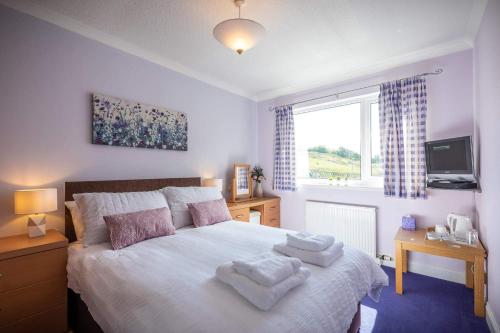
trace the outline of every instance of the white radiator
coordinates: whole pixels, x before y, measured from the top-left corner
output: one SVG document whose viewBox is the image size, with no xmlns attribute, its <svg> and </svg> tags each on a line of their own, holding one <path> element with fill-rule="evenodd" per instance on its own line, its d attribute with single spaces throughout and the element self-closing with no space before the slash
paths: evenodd
<svg viewBox="0 0 500 333">
<path fill-rule="evenodd" d="M 330 234 L 335 236 L 336 240 L 341 241 L 345 244 L 363 251 L 373 257 L 376 258 L 376 207 L 371 207 L 359 206 L 325 202 L 306 201 L 306 231 L 313 233 Z"/>
</svg>

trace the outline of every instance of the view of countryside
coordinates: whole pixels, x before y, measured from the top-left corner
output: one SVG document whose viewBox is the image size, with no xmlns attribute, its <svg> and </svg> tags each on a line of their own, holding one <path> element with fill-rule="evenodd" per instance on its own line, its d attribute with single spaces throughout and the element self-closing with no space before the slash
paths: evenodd
<svg viewBox="0 0 500 333">
<path fill-rule="evenodd" d="M 329 108 L 295 114 L 296 152 L 297 172 L 298 178 L 305 178 L 348 181 L 347 180 L 361 180 L 361 129 L 362 125 L 361 118 L 361 103 L 352 103 Z M 381 176 L 383 172 L 380 163 L 380 142 L 378 118 L 378 104 L 372 103 L 369 110 L 370 115 L 370 131 L 371 175 L 363 175 L 363 179 L 367 176 Z"/>
<path fill-rule="evenodd" d="M 324 146 L 316 146 L 308 149 L 309 167 L 309 177 L 315 179 L 327 179 L 334 180 L 339 178 L 343 180 L 347 179 L 351 179 L 355 180 L 360 179 L 361 161 L 360 154 L 343 147 L 336 149 L 329 149 Z M 372 157 L 372 176 L 382 176 L 382 170 L 380 166 L 380 157 L 378 155 Z"/>
</svg>

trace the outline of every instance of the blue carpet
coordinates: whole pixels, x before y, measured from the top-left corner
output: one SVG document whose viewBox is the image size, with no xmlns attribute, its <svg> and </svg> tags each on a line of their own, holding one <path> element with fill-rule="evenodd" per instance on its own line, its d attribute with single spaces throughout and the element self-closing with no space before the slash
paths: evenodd
<svg viewBox="0 0 500 333">
<path fill-rule="evenodd" d="M 390 333 L 395 332 L 414 333 L 467 333 L 471 332 L 476 333 L 489 332 L 485 319 L 475 317 L 473 313 L 473 291 L 463 285 L 413 273 L 405 273 L 403 279 L 404 295 L 395 294 L 395 269 L 386 267 L 382 267 L 389 277 L 390 285 L 383 289 L 379 303 L 375 303 L 367 296 L 362 302 L 362 333 Z"/>
</svg>

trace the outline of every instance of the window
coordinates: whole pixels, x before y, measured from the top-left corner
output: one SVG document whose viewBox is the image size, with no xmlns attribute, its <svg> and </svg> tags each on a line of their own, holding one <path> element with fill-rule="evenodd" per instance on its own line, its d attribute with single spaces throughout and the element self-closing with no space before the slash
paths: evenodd
<svg viewBox="0 0 500 333">
<path fill-rule="evenodd" d="M 380 156 L 380 138 L 378 118 L 378 107 L 377 94 L 370 94 L 323 104 L 294 109 L 296 142 L 297 175 L 299 183 L 327 184 L 357 186 L 381 186 L 383 173 Z"/>
<path fill-rule="evenodd" d="M 378 102 L 371 102 L 370 105 L 370 118 L 371 126 L 370 124 L 371 146 L 371 166 L 370 170 L 373 177 L 382 177 L 383 173 L 381 157 L 380 132 L 379 119 L 379 113 Z"/>
</svg>

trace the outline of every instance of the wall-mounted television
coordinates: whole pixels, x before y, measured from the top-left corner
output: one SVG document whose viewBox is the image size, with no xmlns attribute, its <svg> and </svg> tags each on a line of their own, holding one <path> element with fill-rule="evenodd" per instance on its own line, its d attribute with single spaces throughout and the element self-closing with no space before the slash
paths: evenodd
<svg viewBox="0 0 500 333">
<path fill-rule="evenodd" d="M 472 141 L 470 136 L 460 137 L 434 141 L 425 142 L 426 164 L 428 177 L 429 181 L 444 180 L 460 182 L 474 182 L 475 178 L 472 145 Z"/>
</svg>

